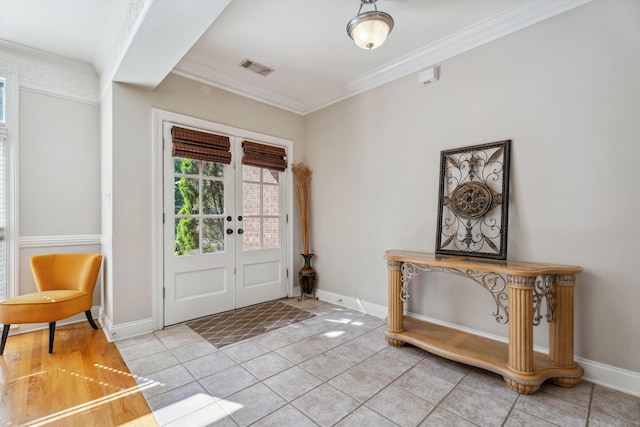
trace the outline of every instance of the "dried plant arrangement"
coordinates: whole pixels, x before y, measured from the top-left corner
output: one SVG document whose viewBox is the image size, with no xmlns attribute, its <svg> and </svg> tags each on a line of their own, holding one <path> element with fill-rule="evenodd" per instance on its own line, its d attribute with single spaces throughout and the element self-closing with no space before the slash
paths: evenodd
<svg viewBox="0 0 640 427">
<path fill-rule="evenodd" d="M 296 189 L 297 189 L 299 213 L 301 222 L 301 228 L 303 248 L 304 254 L 309 254 L 310 247 L 309 242 L 310 210 L 310 202 L 311 180 L 312 171 L 307 166 L 302 163 L 292 165 L 292 170 L 295 180 Z"/>
</svg>

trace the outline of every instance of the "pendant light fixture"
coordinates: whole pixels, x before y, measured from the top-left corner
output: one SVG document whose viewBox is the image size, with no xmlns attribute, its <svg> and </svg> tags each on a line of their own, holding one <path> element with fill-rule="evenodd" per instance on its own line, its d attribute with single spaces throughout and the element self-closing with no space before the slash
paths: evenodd
<svg viewBox="0 0 640 427">
<path fill-rule="evenodd" d="M 388 13 L 377 11 L 376 0 L 360 0 L 361 4 L 357 16 L 350 20 L 347 26 L 347 32 L 350 38 L 353 39 L 358 47 L 369 50 L 374 49 L 382 45 L 393 28 L 394 24 L 393 18 Z M 365 5 L 373 5 L 375 10 L 361 13 L 362 7 Z"/>
</svg>

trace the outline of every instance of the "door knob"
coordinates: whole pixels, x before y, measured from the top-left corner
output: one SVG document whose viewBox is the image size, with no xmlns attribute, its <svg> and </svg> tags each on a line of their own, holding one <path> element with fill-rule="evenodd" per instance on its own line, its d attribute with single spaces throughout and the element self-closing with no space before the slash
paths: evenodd
<svg viewBox="0 0 640 427">
<path fill-rule="evenodd" d="M 233 232 L 234 231 L 230 228 L 226 230 L 227 235 L 228 234 L 232 234 Z"/>
<path fill-rule="evenodd" d="M 227 216 L 226 219 L 228 221 L 232 221 L 233 217 L 232 219 L 232 216 Z"/>
<path fill-rule="evenodd" d="M 238 231 L 237 231 L 240 235 L 244 233 L 243 229 L 238 229 Z"/>
<path fill-rule="evenodd" d="M 244 218 L 240 215 L 239 217 L 238 215 L 238 221 L 242 221 L 243 219 Z"/>
</svg>

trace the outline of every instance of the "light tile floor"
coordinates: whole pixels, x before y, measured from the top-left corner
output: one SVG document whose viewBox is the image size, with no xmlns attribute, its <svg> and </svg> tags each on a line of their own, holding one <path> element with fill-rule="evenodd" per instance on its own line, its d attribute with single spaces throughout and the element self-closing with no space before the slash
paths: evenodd
<svg viewBox="0 0 640 427">
<path fill-rule="evenodd" d="M 539 392 L 529 396 L 518 394 L 508 389 L 501 377 L 438 357 L 411 346 L 391 347 L 384 338 L 384 320 L 317 301 L 291 299 L 286 302 L 314 313 L 317 317 L 220 349 L 216 348 L 185 325 L 176 326 L 154 333 L 117 342 L 120 352 L 139 384 L 159 424 L 165 426 L 368 426 L 640 426 L 640 399 L 584 381 L 573 388 L 563 388 L 545 383 Z"/>
</svg>

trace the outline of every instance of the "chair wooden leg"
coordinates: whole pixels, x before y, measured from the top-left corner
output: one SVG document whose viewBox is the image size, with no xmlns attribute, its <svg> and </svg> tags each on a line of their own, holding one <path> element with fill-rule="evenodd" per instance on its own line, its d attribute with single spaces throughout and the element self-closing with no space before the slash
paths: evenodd
<svg viewBox="0 0 640 427">
<path fill-rule="evenodd" d="M 55 330 L 56 322 L 50 322 L 49 325 L 49 353 L 52 353 L 53 351 L 54 338 L 55 334 Z"/>
<path fill-rule="evenodd" d="M 0 356 L 2 356 L 4 351 L 5 346 L 8 336 L 10 328 L 10 324 L 5 324 L 3 327 L 2 336 L 0 344 Z"/>
<path fill-rule="evenodd" d="M 94 321 L 90 310 L 86 310 L 85 313 L 86 317 L 93 329 L 98 329 L 98 327 Z"/>
</svg>

